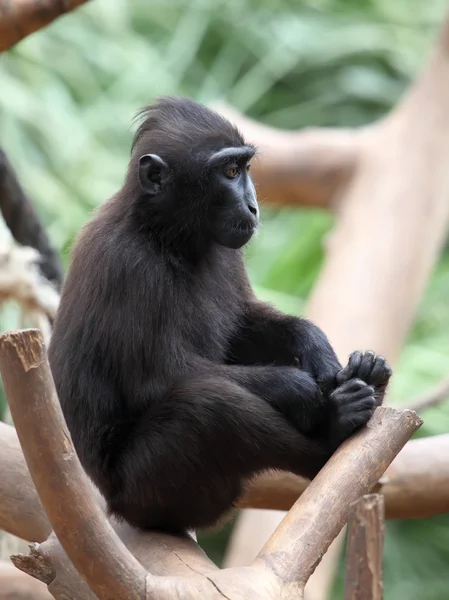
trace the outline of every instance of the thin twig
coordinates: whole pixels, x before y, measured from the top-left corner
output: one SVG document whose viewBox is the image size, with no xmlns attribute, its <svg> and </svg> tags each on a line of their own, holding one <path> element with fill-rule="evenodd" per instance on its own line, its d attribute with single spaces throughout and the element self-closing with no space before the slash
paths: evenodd
<svg viewBox="0 0 449 600">
<path fill-rule="evenodd" d="M 447 378 L 438 383 L 437 385 L 428 392 L 418 396 L 407 403 L 406 407 L 419 413 L 423 410 L 434 406 L 445 400 L 449 400 L 449 378 Z"/>
</svg>

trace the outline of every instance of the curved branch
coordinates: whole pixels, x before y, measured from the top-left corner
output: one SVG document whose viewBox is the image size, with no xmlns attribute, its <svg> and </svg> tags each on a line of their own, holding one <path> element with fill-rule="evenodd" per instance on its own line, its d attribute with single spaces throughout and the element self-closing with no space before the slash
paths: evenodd
<svg viewBox="0 0 449 600">
<path fill-rule="evenodd" d="M 59 289 L 62 284 L 64 275 L 61 259 L 52 245 L 44 227 L 31 201 L 20 184 L 12 166 L 4 152 L 0 147 L 0 209 L 6 224 L 15 240 L 21 245 L 35 248 L 39 253 L 39 266 L 43 275 Z"/>
<path fill-rule="evenodd" d="M 436 436 L 421 438 L 410 441 L 396 458 L 381 478 L 374 490 L 385 495 L 386 519 L 402 518 L 424 518 L 449 512 L 449 464 L 447 460 L 449 453 L 449 433 Z M 239 508 L 249 508 L 289 510 L 300 495 L 304 493 L 310 482 L 306 480 L 289 473 L 265 474 L 256 479 L 248 489 L 239 504 Z"/>
<path fill-rule="evenodd" d="M 285 580 L 283 591 L 288 597 L 288 591 L 299 583 L 303 586 L 315 569 L 321 557 L 346 522 L 348 505 L 371 490 L 387 467 L 414 433 L 422 425 L 422 420 L 413 412 L 409 410 L 398 411 L 386 407 L 377 409 L 368 425 L 342 445 L 310 484 L 288 513 L 258 556 L 257 561 L 263 561 L 280 577 Z M 295 560 L 284 560 L 287 555 Z"/>
<path fill-rule="evenodd" d="M 29 331 L 4 333 L 0 338 L 0 369 L 11 412 L 28 467 L 40 498 L 57 536 L 72 562 L 97 596 L 105 600 L 114 597 L 144 599 L 146 595 L 146 580 L 148 573 L 127 549 L 115 533 L 100 508 L 91 490 L 91 486 L 80 464 L 72 445 L 55 391 L 42 337 L 38 329 Z"/>
<path fill-rule="evenodd" d="M 63 14 L 71 11 L 85 3 L 88 0 L 0 0 L 0 52 L 5 51 L 25 37 L 42 28 L 50 23 Z"/>
<path fill-rule="evenodd" d="M 56 395 L 41 335 L 37 330 L 4 333 L 0 338 L 0 369 L 25 457 L 37 490 L 58 538 L 53 533 L 43 544 L 35 545 L 30 556 L 16 556 L 12 558 L 18 567 L 47 583 L 49 590 L 55 598 L 77 598 L 85 600 L 110 597 L 143 600 L 174 600 L 182 597 L 187 600 L 205 596 L 213 600 L 278 599 L 285 589 L 292 587 L 292 572 L 301 598 L 303 584 L 310 574 L 312 561 L 316 566 L 325 548 L 345 522 L 350 501 L 370 488 L 421 422 L 412 411 L 396 411 L 392 409 L 378 409 L 369 425 L 345 443 L 334 455 L 292 510 L 251 568 L 218 570 L 207 560 L 190 538 L 176 538 L 153 533 L 138 533 L 126 524 L 109 524 L 75 454 Z M 318 532 L 311 528 L 309 516 L 320 510 L 326 513 L 329 507 L 328 500 L 332 503 L 332 515 L 325 519 L 327 526 Z M 301 539 L 307 550 L 300 555 L 302 567 L 288 570 L 301 546 Z M 282 546 L 284 559 L 280 561 L 278 549 Z M 89 586 L 81 580 L 73 567 L 77 569 Z"/>
<path fill-rule="evenodd" d="M 44 541 L 51 532 L 51 526 L 37 494 L 36 489 L 31 479 L 15 429 L 9 425 L 0 422 L 0 529 L 4 530 L 25 540 L 32 541 Z"/>
</svg>

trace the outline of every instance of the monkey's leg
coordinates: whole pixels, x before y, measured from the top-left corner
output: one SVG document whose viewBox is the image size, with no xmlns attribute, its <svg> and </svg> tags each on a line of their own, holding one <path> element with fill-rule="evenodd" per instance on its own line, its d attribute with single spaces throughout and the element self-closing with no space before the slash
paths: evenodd
<svg viewBox="0 0 449 600">
<path fill-rule="evenodd" d="M 291 471 L 312 478 L 324 464 L 332 452 L 324 444 L 301 435 L 284 417 L 267 402 L 227 379 L 214 376 L 192 376 L 184 379 L 142 417 L 115 467 L 115 489 L 108 499 L 111 510 L 136 526 L 176 531 L 212 525 L 229 509 L 239 496 L 242 479 L 269 468 Z"/>
<path fill-rule="evenodd" d="M 290 421 L 297 430 L 306 435 L 313 435 L 326 420 L 329 409 L 329 401 L 321 392 L 317 383 L 310 374 L 298 368 L 285 366 L 256 366 L 223 365 L 213 367 L 216 374 L 236 383 L 258 397 L 263 399 Z M 209 373 L 205 370 L 205 375 Z"/>
</svg>

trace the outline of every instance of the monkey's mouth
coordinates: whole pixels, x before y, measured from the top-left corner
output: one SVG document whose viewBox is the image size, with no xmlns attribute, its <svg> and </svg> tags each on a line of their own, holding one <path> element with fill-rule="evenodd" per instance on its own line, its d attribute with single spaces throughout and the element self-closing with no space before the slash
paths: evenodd
<svg viewBox="0 0 449 600">
<path fill-rule="evenodd" d="M 231 229 L 237 232 L 244 234 L 252 234 L 254 233 L 256 229 L 256 225 L 252 223 L 248 222 L 237 222 L 231 226 Z"/>
<path fill-rule="evenodd" d="M 216 235 L 216 239 L 219 244 L 234 249 L 238 249 L 244 246 L 252 237 L 256 229 L 256 224 L 246 221 L 237 221 L 234 223 L 230 224 L 225 228 L 221 229 Z"/>
</svg>

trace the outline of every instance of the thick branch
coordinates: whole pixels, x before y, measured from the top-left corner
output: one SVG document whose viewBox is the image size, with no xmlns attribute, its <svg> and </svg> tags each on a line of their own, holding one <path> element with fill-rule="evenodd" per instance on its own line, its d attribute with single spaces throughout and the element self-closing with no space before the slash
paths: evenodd
<svg viewBox="0 0 449 600">
<path fill-rule="evenodd" d="M 278 205 L 328 207 L 338 192 L 348 180 L 356 167 L 359 150 L 359 134 L 357 130 L 311 128 L 300 131 L 284 131 L 275 129 L 252 120 L 227 105 L 218 104 L 213 107 L 228 118 L 240 128 L 248 140 L 256 145 L 259 154 L 252 164 L 252 171 L 257 187 L 259 199 L 264 203 Z"/>
<path fill-rule="evenodd" d="M 384 474 L 374 489 L 385 496 L 386 518 L 424 518 L 449 512 L 449 466 L 446 458 L 449 454 L 449 434 L 413 440 L 408 443 Z M 51 527 L 33 484 L 14 428 L 0 422 L 0 528 L 26 540 L 43 542 L 51 532 Z M 259 476 L 249 488 L 239 504 L 240 508 L 254 508 L 284 510 L 288 511 L 309 485 L 309 481 L 288 473 Z"/>
<path fill-rule="evenodd" d="M 10 426 L 0 422 L 0 529 L 29 541 L 44 541 L 51 532 L 51 527 L 33 483 L 31 479 L 15 429 Z"/>
<path fill-rule="evenodd" d="M 346 523 L 348 504 L 371 490 L 390 463 L 422 423 L 421 419 L 412 411 L 406 410 L 400 412 L 390 408 L 378 408 L 367 426 L 340 447 L 293 506 L 260 553 L 258 559 L 263 561 L 280 577 L 286 581 L 283 590 L 287 591 L 290 585 L 305 584 L 315 569 L 322 555 Z"/>
<path fill-rule="evenodd" d="M 88 0 L 0 0 L 0 52 L 5 51 L 25 37 L 42 28 L 50 23 L 65 13 L 71 11 L 85 3 Z"/>
<path fill-rule="evenodd" d="M 399 518 L 424 518 L 449 512 L 449 464 L 447 460 L 449 453 L 449 434 L 416 439 L 408 443 L 384 474 L 374 489 L 385 496 L 386 517 L 390 519 Z M 284 510 L 289 510 L 309 485 L 309 481 L 288 473 L 276 473 L 261 476 L 250 486 L 239 504 L 240 508 L 254 508 Z"/>
<path fill-rule="evenodd" d="M 143 599 L 145 595 L 147 573 L 138 562 L 127 550 L 110 526 L 91 491 L 91 487 L 74 451 L 55 392 L 41 334 L 36 329 L 27 331 L 3 334 L 0 339 L 0 369 L 11 412 L 27 464 L 40 498 L 57 536 L 72 562 L 98 597 L 106 599 L 116 597 Z"/>
<path fill-rule="evenodd" d="M 0 209 L 6 224 L 15 240 L 23 246 L 29 246 L 36 249 L 40 255 L 39 265 L 43 275 L 59 289 L 63 280 L 63 267 L 58 254 L 52 245 L 44 227 L 31 201 L 26 194 L 19 182 L 12 166 L 4 152 L 0 148 Z"/>
<path fill-rule="evenodd" d="M 394 364 L 415 316 L 415 311 L 447 235 L 449 220 L 449 179 L 447 175 L 449 167 L 449 17 L 438 44 L 422 74 L 399 105 L 388 118 L 353 134 L 357 150 L 356 165 L 347 183 L 338 189 L 338 218 L 334 229 L 326 244 L 327 257 L 307 307 L 307 315 L 326 332 L 342 361 L 346 362 L 348 354 L 356 348 L 371 349 L 386 356 L 390 363 Z M 228 557 L 228 564 L 247 564 L 258 549 L 251 546 L 253 521 L 244 527 L 245 512 L 239 521 L 239 539 L 232 542 L 233 554 Z M 273 136 L 270 148 L 270 158 L 283 150 Z M 243 133 L 254 139 L 251 127 L 242 122 Z M 264 515 L 260 514 L 259 531 L 264 530 Z M 268 161 L 263 163 L 263 169 L 269 169 Z M 260 193 L 266 194 L 262 184 Z"/>
<path fill-rule="evenodd" d="M 345 594 L 345 600 L 382 600 L 383 594 L 382 564 L 383 560 L 384 528 L 384 500 L 382 495 L 376 494 L 363 496 L 351 506 L 348 527 L 348 539 L 346 563 Z"/>
<path fill-rule="evenodd" d="M 233 600 L 277 600 L 291 584 L 292 579 L 286 570 L 299 547 L 292 537 L 297 537 L 305 543 L 312 530 L 307 522 L 309 513 L 314 522 L 318 522 L 315 514 L 310 513 L 312 504 L 326 513 L 326 494 L 332 505 L 332 518 L 326 518 L 326 535 L 314 531 L 316 540 L 307 544 L 308 550 L 299 557 L 303 568 L 292 572 L 302 585 L 306 580 L 313 564 L 317 564 L 324 548 L 345 521 L 349 501 L 370 487 L 421 421 L 410 411 L 397 412 L 392 409 L 379 409 L 370 425 L 346 443 L 333 457 L 292 510 L 292 514 L 268 544 L 264 560 L 258 560 L 251 569 L 217 570 L 204 556 L 192 540 L 154 534 L 140 534 L 125 524 L 114 525 L 119 537 L 108 523 L 74 452 L 55 393 L 41 337 L 37 330 L 4 333 L 0 339 L 0 369 L 23 450 L 36 487 L 57 535 L 74 565 L 83 576 L 98 598 L 128 598 L 160 600 L 191 599 L 204 596 L 216 600 L 223 600 L 223 596 Z M 35 547 L 30 557 L 14 557 L 15 565 L 49 584 L 49 590 L 55 598 L 87 600 L 95 597 L 73 568 L 55 536 L 51 535 L 48 541 Z M 286 566 L 281 568 L 276 557 L 277 547 L 285 544 Z M 338 494 L 338 484 L 334 490 L 335 480 L 339 481 L 341 496 L 337 502 L 333 495 Z M 327 491 L 326 484 L 335 491 Z"/>
</svg>

